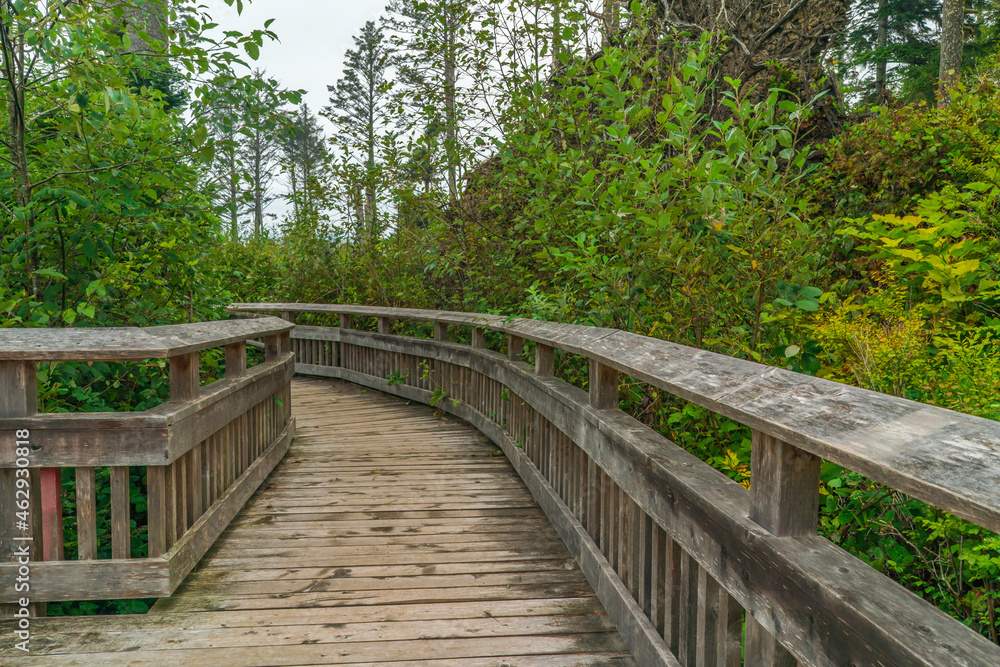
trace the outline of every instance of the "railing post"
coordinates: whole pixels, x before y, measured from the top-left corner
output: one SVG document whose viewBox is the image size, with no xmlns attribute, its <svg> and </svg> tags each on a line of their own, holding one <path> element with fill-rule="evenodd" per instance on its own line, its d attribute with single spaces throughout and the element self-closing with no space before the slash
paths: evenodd
<svg viewBox="0 0 1000 667">
<path fill-rule="evenodd" d="M 589 392 L 591 406 L 597 409 L 613 409 L 618 407 L 618 371 L 595 360 L 590 359 Z"/>
<path fill-rule="evenodd" d="M 434 340 L 441 342 L 446 342 L 449 340 L 448 335 L 448 324 L 441 322 L 434 322 Z"/>
<path fill-rule="evenodd" d="M 0 473 L 0 552 L 0 562 L 9 562 L 18 559 L 14 552 L 23 545 L 27 545 L 31 561 L 39 561 L 45 559 L 46 538 L 56 540 L 60 559 L 62 554 L 62 530 L 60 497 L 61 485 L 43 490 L 41 483 L 46 470 L 59 482 L 60 468 L 29 469 L 29 529 L 18 528 L 16 513 L 15 497 L 17 474 L 15 468 L 1 468 Z M 0 361 L 0 417 L 13 418 L 29 417 L 37 413 L 37 381 L 35 361 Z M 44 516 L 42 499 L 45 492 L 49 493 L 59 512 L 58 516 Z M 46 612 L 46 603 L 34 603 L 29 608 L 29 613 L 36 616 L 44 616 Z M 12 605 L 0 605 L 0 613 L 6 618 L 17 609 Z M 19 444 L 15 441 L 1 443 L 4 448 L 15 448 Z M 14 540 L 21 537 L 33 537 L 30 541 Z M 28 443 L 33 436 L 29 433 Z"/>
<path fill-rule="evenodd" d="M 170 378 L 171 384 L 170 401 L 190 401 L 196 399 L 200 392 L 200 355 L 196 353 L 189 353 L 170 357 Z"/>
<path fill-rule="evenodd" d="M 476 349 L 485 349 L 486 346 L 485 335 L 486 330 L 479 327 L 473 326 L 471 333 L 471 346 Z"/>
<path fill-rule="evenodd" d="M 820 459 L 814 455 L 754 429 L 752 434 L 750 518 L 775 536 L 784 537 L 815 535 L 817 531 Z M 748 667 L 795 667 L 797 660 L 748 612 L 746 616 L 746 639 L 745 660 Z"/>
<path fill-rule="evenodd" d="M 237 378 L 245 376 L 247 371 L 246 350 L 246 341 L 239 342 L 228 344 L 225 349 L 225 370 L 227 378 Z"/>
<path fill-rule="evenodd" d="M 339 327 L 343 329 L 351 329 L 351 316 L 347 314 L 339 314 Z"/>
<path fill-rule="evenodd" d="M 378 333 L 382 335 L 388 335 L 392 334 L 391 329 L 392 320 L 388 317 L 377 317 L 378 329 Z"/>
<path fill-rule="evenodd" d="M 524 344 L 524 339 L 513 334 L 508 334 L 508 351 L 507 356 L 509 360 L 518 360 L 523 352 Z"/>
<path fill-rule="evenodd" d="M 265 362 L 277 362 L 280 358 L 282 346 L 280 334 L 274 334 L 265 337 Z"/>
<path fill-rule="evenodd" d="M 535 352 L 535 374 L 539 377 L 552 377 L 554 374 L 554 348 L 540 343 L 536 343 Z"/>
</svg>

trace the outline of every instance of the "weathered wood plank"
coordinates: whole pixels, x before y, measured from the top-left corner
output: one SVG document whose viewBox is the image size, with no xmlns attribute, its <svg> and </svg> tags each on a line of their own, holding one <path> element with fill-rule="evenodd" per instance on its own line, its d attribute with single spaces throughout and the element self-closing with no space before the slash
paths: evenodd
<svg viewBox="0 0 1000 667">
<path fill-rule="evenodd" d="M 130 472 L 128 466 L 113 466 L 110 471 L 111 493 L 111 524 L 112 558 L 119 560 L 130 558 L 131 554 L 131 523 Z"/>
<path fill-rule="evenodd" d="M 290 331 L 292 325 L 278 318 L 263 317 L 250 319 L 239 319 L 200 323 L 141 328 L 79 328 L 63 329 L 41 328 L 0 328 L 0 360 L 65 361 L 118 361 L 163 358 L 195 352 L 269 334 Z"/>
</svg>

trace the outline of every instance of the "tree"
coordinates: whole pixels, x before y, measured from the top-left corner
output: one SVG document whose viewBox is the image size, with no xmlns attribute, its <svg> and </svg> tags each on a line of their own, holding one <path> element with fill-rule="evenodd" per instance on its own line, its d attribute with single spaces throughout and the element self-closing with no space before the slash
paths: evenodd
<svg viewBox="0 0 1000 667">
<path fill-rule="evenodd" d="M 213 20 L 196 7 L 188 7 L 186 23 L 169 31 L 169 41 L 149 38 L 143 54 L 136 53 L 124 19 L 141 10 L 169 8 L 171 21 L 177 21 L 179 3 L 120 0 L 111 5 L 88 2 L 3 2 L 0 7 L 0 94 L 7 103 L 0 125 L 0 317 L 5 323 L 66 327 L 84 321 L 100 324 L 165 322 L 195 317 L 195 311 L 206 312 L 224 295 L 206 274 L 201 263 L 218 230 L 213 208 L 198 186 L 201 171 L 211 154 L 205 110 L 214 104 L 216 94 L 234 80 L 244 54 L 254 55 L 272 32 L 227 33 L 218 41 L 205 35 Z M 163 92 L 133 76 L 151 64 L 183 74 L 194 113 L 189 116 L 172 113 Z"/>
<path fill-rule="evenodd" d="M 288 175 L 290 191 L 287 197 L 292 202 L 294 221 L 299 224 L 305 219 L 315 218 L 317 214 L 315 196 L 319 174 L 323 168 L 327 158 L 324 135 L 315 115 L 311 113 L 308 105 L 304 105 L 290 116 L 290 123 L 281 141 L 283 155 L 282 162 Z"/>
<path fill-rule="evenodd" d="M 938 38 L 935 28 L 940 12 L 940 0 L 861 0 L 852 7 L 849 25 L 844 42 L 844 64 L 854 72 L 844 71 L 845 78 L 853 79 L 856 95 L 863 101 L 883 100 L 889 93 L 896 95 L 920 95 L 929 64 L 934 62 L 938 45 Z"/>
<path fill-rule="evenodd" d="M 244 172 L 243 178 L 247 185 L 243 196 L 249 210 L 254 237 L 260 238 L 263 233 L 266 208 L 278 197 L 272 192 L 276 177 L 275 172 L 281 153 L 280 135 L 278 130 L 286 122 L 281 110 L 282 101 L 275 91 L 279 89 L 277 81 L 267 77 L 263 70 L 257 69 L 247 81 L 236 106 L 243 123 L 239 133 L 237 153 Z"/>
<path fill-rule="evenodd" d="M 391 16 L 387 22 L 394 30 L 393 41 L 400 53 L 396 59 L 397 77 L 401 87 L 397 100 L 409 112 L 402 117 L 408 119 L 406 130 L 423 129 L 439 121 L 443 124 L 443 140 L 437 143 L 449 201 L 458 200 L 459 185 L 469 152 L 463 144 L 475 140 L 472 136 L 462 136 L 465 122 L 477 113 L 469 92 L 485 73 L 480 50 L 475 42 L 476 4 L 454 0 L 393 0 L 387 10 Z"/>
<path fill-rule="evenodd" d="M 364 228 L 374 230 L 379 226 L 378 198 L 375 174 L 378 168 L 380 144 L 390 123 L 390 83 L 386 75 L 391 64 L 392 52 L 382 27 L 369 20 L 354 39 L 355 48 L 347 50 L 345 58 L 344 76 L 329 88 L 331 104 L 320 112 L 338 126 L 338 131 L 333 140 L 348 148 L 348 153 L 359 157 L 368 173 L 364 190 Z"/>
<path fill-rule="evenodd" d="M 947 106 L 950 101 L 949 91 L 958 81 L 961 74 L 965 24 L 965 0 L 943 0 L 941 20 L 940 68 L 938 98 L 940 106 Z"/>
</svg>

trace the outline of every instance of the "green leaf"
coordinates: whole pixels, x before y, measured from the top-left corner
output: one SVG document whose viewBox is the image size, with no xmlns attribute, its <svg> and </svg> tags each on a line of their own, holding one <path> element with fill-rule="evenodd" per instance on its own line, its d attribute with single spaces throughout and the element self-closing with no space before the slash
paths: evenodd
<svg viewBox="0 0 1000 667">
<path fill-rule="evenodd" d="M 800 346 L 796 345 L 789 345 L 784 351 L 784 357 L 789 358 L 796 356 L 801 350 Z"/>
<path fill-rule="evenodd" d="M 815 300 L 807 299 L 800 299 L 795 302 L 795 307 L 808 312 L 814 312 L 819 310 L 819 304 Z"/>
<path fill-rule="evenodd" d="M 36 275 L 49 277 L 60 280 L 69 280 L 66 276 L 59 272 L 53 269 L 49 268 L 44 268 L 32 272 Z"/>
</svg>

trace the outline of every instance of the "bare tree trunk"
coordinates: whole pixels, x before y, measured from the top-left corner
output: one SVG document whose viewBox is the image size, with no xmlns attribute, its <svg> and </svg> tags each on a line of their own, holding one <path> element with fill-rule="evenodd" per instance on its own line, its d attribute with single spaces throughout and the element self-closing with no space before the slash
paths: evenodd
<svg viewBox="0 0 1000 667">
<path fill-rule="evenodd" d="M 553 0 L 552 19 L 552 37 L 551 52 L 552 58 L 552 69 L 554 73 L 560 66 L 559 56 L 563 48 L 562 37 L 561 0 Z"/>
<path fill-rule="evenodd" d="M 254 168 L 254 234 L 257 239 L 261 238 L 263 225 L 263 195 L 262 178 L 263 180 L 262 167 L 263 157 L 258 144 L 255 148 L 253 170 Z M 256 141 L 259 141 L 259 137 Z"/>
<path fill-rule="evenodd" d="M 26 260 L 26 279 L 31 288 L 32 296 L 37 299 L 39 295 L 38 276 L 34 273 L 38 263 L 37 252 L 32 242 L 33 214 L 30 208 L 33 190 L 27 158 L 26 137 L 26 96 L 25 47 L 24 34 L 15 34 L 12 29 L 15 9 L 0 7 L 0 43 L 8 120 L 8 138 L 12 177 L 14 204 L 24 212 Z"/>
<path fill-rule="evenodd" d="M 453 7 L 447 6 L 445 49 L 444 58 L 444 92 L 446 115 L 446 151 L 449 197 L 452 202 L 458 199 L 457 170 L 457 125 L 456 102 L 456 28 Z"/>
<path fill-rule="evenodd" d="M 964 36 L 965 0 L 944 0 L 942 15 L 942 32 L 940 52 L 940 70 L 939 79 L 938 102 L 940 107 L 947 107 L 950 102 L 949 90 L 958 82 L 961 72 Z"/>
<path fill-rule="evenodd" d="M 604 0 L 602 35 L 602 44 L 603 48 L 608 48 L 611 44 L 612 36 L 618 32 L 619 26 L 619 4 L 620 0 Z"/>
<path fill-rule="evenodd" d="M 879 0 L 877 22 L 877 49 L 879 49 L 879 55 L 876 64 L 875 98 L 880 101 L 885 98 L 887 81 L 887 62 L 884 50 L 887 46 L 887 29 L 888 19 L 886 11 L 886 6 L 887 0 Z"/>
</svg>

